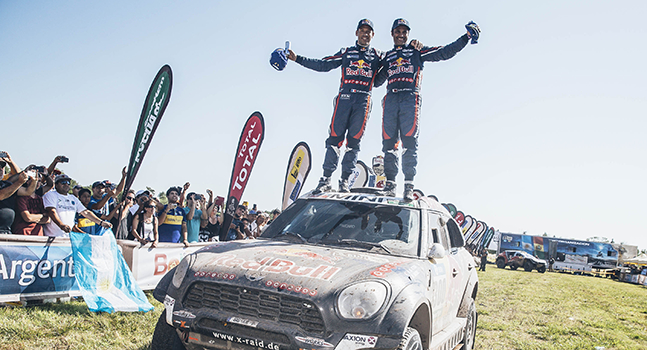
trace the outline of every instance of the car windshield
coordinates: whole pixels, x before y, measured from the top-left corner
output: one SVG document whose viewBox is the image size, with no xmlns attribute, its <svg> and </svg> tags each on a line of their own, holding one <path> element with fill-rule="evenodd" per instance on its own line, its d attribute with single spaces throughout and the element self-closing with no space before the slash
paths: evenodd
<svg viewBox="0 0 647 350">
<path fill-rule="evenodd" d="M 291 240 L 297 243 L 337 246 L 346 248 L 367 250 L 382 254 L 417 256 L 420 231 L 420 217 L 419 210 L 410 208 L 361 202 L 346 202 L 330 200 L 310 200 L 300 199 L 282 213 L 265 231 L 261 237 Z"/>
</svg>

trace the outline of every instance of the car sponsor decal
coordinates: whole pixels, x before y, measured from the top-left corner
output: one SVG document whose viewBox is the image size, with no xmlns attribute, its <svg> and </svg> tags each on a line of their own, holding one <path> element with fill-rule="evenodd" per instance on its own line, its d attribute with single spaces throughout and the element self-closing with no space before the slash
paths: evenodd
<svg viewBox="0 0 647 350">
<path fill-rule="evenodd" d="M 174 303 L 175 305 L 175 299 L 169 296 L 169 295 L 165 295 L 164 303 L 166 311 L 166 320 L 169 325 L 171 325 L 174 323 L 172 322 Z"/>
<path fill-rule="evenodd" d="M 233 316 L 227 319 L 227 321 L 233 323 L 247 326 L 256 328 L 255 327 L 258 325 L 259 322 L 245 319 Z"/>
<path fill-rule="evenodd" d="M 351 349 L 370 348 L 374 348 L 377 343 L 378 337 L 374 336 L 361 335 L 355 334 L 346 334 L 340 342 L 336 348 L 343 349 Z"/>
<path fill-rule="evenodd" d="M 183 317 L 181 318 L 193 319 L 197 317 L 192 313 L 188 311 L 184 310 L 177 310 L 179 311 L 175 311 L 172 313 L 174 316 Z"/>
<path fill-rule="evenodd" d="M 406 261 L 401 261 L 397 262 L 393 262 L 384 264 L 378 267 L 370 273 L 372 275 L 376 277 L 383 277 L 387 274 L 393 271 L 394 268 L 402 264 L 406 263 Z"/>
<path fill-rule="evenodd" d="M 315 253 L 308 250 L 302 249 L 283 249 L 285 250 L 280 250 L 273 252 L 276 254 L 306 258 L 321 260 L 333 264 L 341 258 L 335 257 L 331 257 Z"/>
<path fill-rule="evenodd" d="M 204 266 L 217 266 L 235 268 L 240 268 L 248 270 L 262 271 L 267 273 L 284 274 L 297 277 L 301 277 L 325 280 L 330 280 L 341 268 L 329 265 L 319 265 L 316 267 L 301 266 L 291 260 L 268 257 L 264 258 L 259 261 L 253 260 L 247 260 L 243 258 L 239 258 L 235 255 L 228 254 L 219 256 L 208 263 Z"/>
<path fill-rule="evenodd" d="M 275 289 L 284 290 L 296 293 L 300 293 L 305 295 L 316 296 L 318 291 L 315 289 L 310 289 L 306 287 L 281 282 L 268 280 L 264 285 Z"/>
<path fill-rule="evenodd" d="M 236 275 L 234 274 L 225 273 L 217 272 L 213 272 L 197 271 L 194 273 L 194 277 L 203 277 L 215 279 L 231 280 L 235 279 Z"/>
<path fill-rule="evenodd" d="M 315 338 L 309 337 L 304 337 L 296 336 L 295 339 L 300 342 L 307 344 L 316 346 L 321 347 L 333 347 L 334 345 L 325 341 L 322 339 Z"/>
<path fill-rule="evenodd" d="M 221 340 L 228 341 L 233 343 L 244 344 L 250 346 L 264 349 L 275 350 L 279 350 L 282 348 L 277 344 L 272 343 L 274 342 L 267 342 L 263 340 L 259 339 L 243 337 L 236 336 L 218 332 L 212 332 L 214 338 Z M 215 344 L 215 340 L 209 340 L 209 344 Z"/>
<path fill-rule="evenodd" d="M 185 323 L 188 321 L 180 320 L 174 320 L 174 324 L 175 322 L 178 326 L 178 327 L 187 329 L 191 328 Z"/>
<path fill-rule="evenodd" d="M 389 261 L 387 258 L 375 257 L 368 254 L 355 253 L 343 252 L 332 252 L 333 256 L 338 259 L 345 258 L 354 259 L 358 259 L 381 264 L 387 263 Z"/>
</svg>

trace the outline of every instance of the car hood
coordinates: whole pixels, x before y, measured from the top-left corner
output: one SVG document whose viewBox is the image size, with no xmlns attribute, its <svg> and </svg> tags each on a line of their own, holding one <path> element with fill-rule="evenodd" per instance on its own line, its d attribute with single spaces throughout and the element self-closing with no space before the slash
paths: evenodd
<svg viewBox="0 0 647 350">
<path fill-rule="evenodd" d="M 409 280 L 417 275 L 409 264 L 417 259 L 378 254 L 332 247 L 317 246 L 276 241 L 259 240 L 218 243 L 207 247 L 197 252 L 189 273 L 196 279 L 214 281 L 254 288 L 264 288 L 314 297 L 328 291 L 333 291 L 355 281 L 372 279 Z"/>
</svg>

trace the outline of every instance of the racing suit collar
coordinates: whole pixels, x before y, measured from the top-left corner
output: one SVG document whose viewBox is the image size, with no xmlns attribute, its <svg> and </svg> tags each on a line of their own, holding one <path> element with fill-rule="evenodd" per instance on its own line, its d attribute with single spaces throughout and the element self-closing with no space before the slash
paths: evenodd
<svg viewBox="0 0 647 350">
<path fill-rule="evenodd" d="M 364 51 L 368 51 L 370 48 L 370 44 L 366 46 L 361 46 L 358 41 L 356 41 L 355 46 L 360 50 Z"/>
</svg>

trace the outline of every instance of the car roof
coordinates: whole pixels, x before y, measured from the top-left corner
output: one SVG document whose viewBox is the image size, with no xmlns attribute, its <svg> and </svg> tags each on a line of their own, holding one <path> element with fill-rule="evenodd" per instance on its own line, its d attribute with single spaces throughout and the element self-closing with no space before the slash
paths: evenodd
<svg viewBox="0 0 647 350">
<path fill-rule="evenodd" d="M 347 193 L 335 192 L 312 193 L 315 191 L 312 191 L 301 197 L 307 199 L 319 199 L 334 200 L 348 202 L 360 202 L 411 208 L 423 208 L 430 209 L 437 212 L 443 213 L 447 216 L 451 217 L 451 216 L 445 207 L 432 197 L 423 197 L 417 200 L 411 201 L 405 201 L 404 199 L 397 197 L 382 196 L 375 193 L 368 193 L 376 191 L 367 191 L 365 192 L 357 190 L 368 190 L 366 189 L 353 189 L 353 192 Z"/>
</svg>

